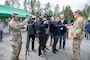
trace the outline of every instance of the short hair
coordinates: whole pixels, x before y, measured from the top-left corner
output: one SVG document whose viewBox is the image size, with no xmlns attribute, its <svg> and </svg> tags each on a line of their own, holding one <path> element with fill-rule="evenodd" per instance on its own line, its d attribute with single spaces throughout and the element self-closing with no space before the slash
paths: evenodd
<svg viewBox="0 0 90 60">
<path fill-rule="evenodd" d="M 81 15 L 82 15 L 80 10 L 77 10 L 73 13 L 77 13 Z"/>
<path fill-rule="evenodd" d="M 58 17 L 60 16 L 55 16 L 54 19 Z"/>
<path fill-rule="evenodd" d="M 39 13 L 39 16 L 42 16 L 42 13 Z"/>
<path fill-rule="evenodd" d="M 66 17 L 65 16 L 64 14 L 60 14 L 60 18 L 62 16 Z"/>
<path fill-rule="evenodd" d="M 20 15 L 17 13 L 12 13 L 12 17 L 15 17 L 15 15 Z"/>
</svg>

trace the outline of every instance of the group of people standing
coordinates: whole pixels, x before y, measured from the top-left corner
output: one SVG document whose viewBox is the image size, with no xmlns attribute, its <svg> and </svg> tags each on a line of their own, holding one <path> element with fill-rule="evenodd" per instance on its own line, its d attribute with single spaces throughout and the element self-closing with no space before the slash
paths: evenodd
<svg viewBox="0 0 90 60">
<path fill-rule="evenodd" d="M 42 14 L 39 15 L 39 21 L 37 22 L 37 26 L 38 26 L 37 32 L 38 31 L 38 38 L 39 38 L 39 50 L 38 50 L 39 51 L 39 56 L 42 56 L 42 51 L 47 52 L 45 50 L 48 47 L 46 47 L 46 43 L 47 43 L 48 37 L 49 36 L 49 33 L 52 33 L 54 40 L 52 45 L 52 52 L 56 54 L 57 51 L 58 51 L 58 49 L 56 49 L 56 47 L 58 40 L 60 40 L 60 46 L 59 46 L 59 49 L 63 48 L 65 50 L 65 44 L 66 44 L 66 32 L 67 32 L 67 28 L 66 27 L 68 23 L 67 23 L 67 20 L 64 19 L 64 14 L 62 14 L 60 15 L 61 20 L 59 19 L 59 17 L 56 16 L 54 19 L 54 21 L 51 20 L 51 21 L 50 20 L 47 20 L 47 18 L 44 18 Z M 63 40 L 63 46 L 62 46 L 62 40 Z M 49 30 L 47 31 L 47 29 Z M 48 34 L 47 33 L 48 32 Z M 48 28 L 49 28 L 49 29 Z M 63 39 L 62 39 L 63 38 Z"/>
<path fill-rule="evenodd" d="M 19 60 L 19 56 L 21 49 L 22 45 L 22 41 L 21 30 L 20 32 L 21 27 L 25 25 L 26 21 L 27 23 L 27 35 L 26 46 L 26 50 L 29 51 L 29 48 L 30 38 L 32 38 L 32 50 L 35 51 L 36 51 L 34 47 L 35 37 L 38 37 L 39 41 L 38 54 L 38 56 L 41 56 L 42 58 L 43 54 L 42 52 L 46 52 L 47 46 L 46 46 L 49 35 L 49 33 L 51 33 L 54 39 L 52 43 L 52 51 L 55 55 L 58 51 L 59 52 L 58 50 L 56 47 L 59 40 L 59 46 L 58 48 L 61 49 L 65 50 L 66 39 L 66 35 L 68 23 L 69 22 L 65 19 L 64 14 L 61 14 L 60 17 L 60 19 L 57 15 L 54 19 L 53 21 L 50 17 L 52 16 L 48 15 L 46 18 L 42 13 L 38 14 L 38 18 L 37 19 L 33 18 L 31 19 L 28 17 L 21 23 L 18 22 L 19 18 L 18 13 L 13 13 L 12 19 L 9 23 L 10 30 L 12 31 L 12 37 L 11 41 L 13 42 L 12 46 L 13 50 L 13 52 L 11 60 Z M 74 16 L 76 20 L 74 24 L 73 25 L 73 30 L 72 34 L 73 38 L 73 55 L 72 60 L 78 60 L 80 56 L 80 46 L 83 36 L 82 37 L 83 33 L 83 18 L 81 17 L 81 13 L 78 9 L 76 12 L 75 10 Z"/>
</svg>

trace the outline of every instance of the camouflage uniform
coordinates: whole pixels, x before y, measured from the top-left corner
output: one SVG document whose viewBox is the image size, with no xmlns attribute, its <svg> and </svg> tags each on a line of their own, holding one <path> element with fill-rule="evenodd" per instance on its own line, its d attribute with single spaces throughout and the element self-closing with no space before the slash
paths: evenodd
<svg viewBox="0 0 90 60">
<path fill-rule="evenodd" d="M 81 17 L 79 17 L 75 22 L 73 26 L 74 27 L 73 30 L 73 53 L 72 60 L 76 60 L 80 59 L 80 45 L 83 39 L 83 18 Z"/>
<path fill-rule="evenodd" d="M 12 37 L 11 41 L 13 42 L 12 45 L 13 52 L 12 55 L 11 60 L 19 60 L 18 57 L 19 57 L 22 45 L 22 41 L 21 30 L 20 32 L 21 27 L 25 24 L 25 20 L 24 22 L 20 23 L 17 21 L 12 20 L 9 22 L 9 26 L 12 33 Z"/>
</svg>

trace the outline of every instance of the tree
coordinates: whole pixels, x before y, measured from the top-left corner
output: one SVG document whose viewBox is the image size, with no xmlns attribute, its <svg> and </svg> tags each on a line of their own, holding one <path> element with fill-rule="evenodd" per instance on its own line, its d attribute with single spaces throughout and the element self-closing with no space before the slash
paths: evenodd
<svg viewBox="0 0 90 60">
<path fill-rule="evenodd" d="M 4 5 L 6 6 L 10 6 L 9 2 L 6 0 Z"/>
<path fill-rule="evenodd" d="M 63 6 L 62 9 L 61 14 L 64 14 L 65 10 L 65 6 Z"/>
<path fill-rule="evenodd" d="M 45 12 L 50 12 L 51 8 L 51 6 L 49 2 L 45 5 Z"/>
<path fill-rule="evenodd" d="M 73 13 L 70 6 L 68 5 L 64 8 L 63 6 L 63 11 L 60 13 L 64 13 L 66 19 L 69 20 L 73 20 L 74 19 L 73 14 Z"/>
<path fill-rule="evenodd" d="M 35 14 L 35 12 L 36 0 L 31 0 L 31 1 L 30 5 L 31 3 L 32 14 L 36 15 Z"/>
<path fill-rule="evenodd" d="M 90 5 L 86 4 L 85 5 L 85 6 L 82 12 L 82 15 L 84 18 L 85 19 L 89 18 L 87 17 L 90 16 Z"/>
<path fill-rule="evenodd" d="M 33 14 L 34 16 L 35 14 L 36 9 L 35 11 L 36 5 L 36 0 L 28 0 L 27 3 L 27 11 Z"/>
<path fill-rule="evenodd" d="M 20 8 L 20 5 L 19 0 L 6 0 L 5 3 L 6 6 L 10 6 L 18 8 Z"/>
<path fill-rule="evenodd" d="M 23 4 L 24 3 L 23 5 L 24 7 L 24 10 L 28 11 L 27 10 L 27 0 L 24 0 Z"/>
<path fill-rule="evenodd" d="M 60 14 L 60 8 L 58 4 L 57 4 L 54 11 L 54 16 L 59 16 Z"/>
<path fill-rule="evenodd" d="M 41 8 L 40 10 L 41 4 L 39 0 L 36 2 L 37 12 L 40 12 Z"/>
<path fill-rule="evenodd" d="M 49 12 L 52 16 L 53 18 L 54 16 L 54 14 L 52 10 L 49 11 Z"/>
</svg>

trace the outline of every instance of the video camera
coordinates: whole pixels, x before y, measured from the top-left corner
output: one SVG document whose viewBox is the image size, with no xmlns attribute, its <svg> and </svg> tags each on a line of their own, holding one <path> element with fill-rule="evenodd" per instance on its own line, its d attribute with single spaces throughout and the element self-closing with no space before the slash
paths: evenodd
<svg viewBox="0 0 90 60">
<path fill-rule="evenodd" d="M 51 15 L 52 14 L 48 13 L 43 16 L 46 18 L 48 19 L 46 20 L 51 20 Z"/>
<path fill-rule="evenodd" d="M 32 19 L 33 20 L 35 20 L 34 16 Z"/>
</svg>

